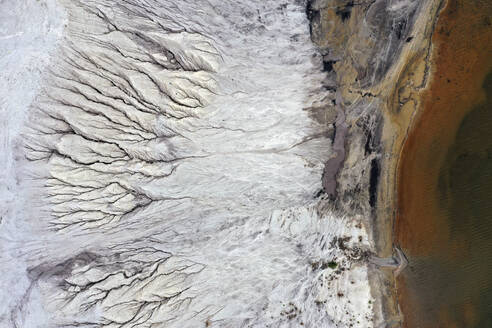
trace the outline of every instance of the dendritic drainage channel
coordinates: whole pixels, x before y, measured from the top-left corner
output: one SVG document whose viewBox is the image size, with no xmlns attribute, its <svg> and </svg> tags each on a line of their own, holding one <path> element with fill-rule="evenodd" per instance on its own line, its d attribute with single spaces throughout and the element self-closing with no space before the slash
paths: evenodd
<svg viewBox="0 0 492 328">
<path fill-rule="evenodd" d="M 1 260 L 2 281 L 0 323 L 8 327 L 300 327 L 372 327 L 373 312 L 366 265 L 370 243 L 363 225 L 364 217 L 335 215 L 329 199 L 320 195 L 325 162 L 338 155 L 332 150 L 333 122 L 336 117 L 333 91 L 323 87 L 323 59 L 311 40 L 304 2 L 296 1 L 166 1 L 162 0 L 86 1 L 50 1 L 9 1 L 0 3 L 2 14 L 11 11 L 0 38 L 2 76 L 2 118 L 23 111 L 17 120 L 6 120 L 2 134 L 7 169 L 1 174 L 6 187 L 2 189 Z M 42 53 L 44 60 L 37 70 L 31 69 Z M 32 30 L 34 21 L 43 28 Z M 324 120 L 312 119 L 322 112 Z"/>
</svg>

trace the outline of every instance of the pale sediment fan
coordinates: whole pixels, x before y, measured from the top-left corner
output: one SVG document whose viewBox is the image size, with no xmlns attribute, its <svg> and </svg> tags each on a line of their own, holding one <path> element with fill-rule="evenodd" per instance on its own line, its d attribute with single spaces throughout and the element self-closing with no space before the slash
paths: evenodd
<svg viewBox="0 0 492 328">
<path fill-rule="evenodd" d="M 370 90 L 390 71 L 411 31 L 422 6 L 413 1 L 376 1 L 348 5 L 338 1 L 314 2 L 293 1 L 168 1 L 164 0 L 86 1 L 3 1 L 0 7 L 4 20 L 0 40 L 3 172 L 2 177 L 1 269 L 2 279 L 0 323 L 6 327 L 299 327 L 373 327 L 383 320 L 369 285 L 368 256 L 374 249 L 373 235 L 366 232 L 375 204 L 379 171 L 381 115 L 377 107 L 384 101 Z M 369 47 L 377 46 L 364 63 L 347 62 L 356 59 L 359 50 L 346 46 L 357 42 L 343 39 L 354 31 L 354 38 L 368 37 Z M 317 38 L 333 8 L 335 35 L 327 33 L 333 46 Z M 388 19 L 379 17 L 379 11 L 389 13 Z M 364 35 L 367 25 L 375 33 Z M 347 78 L 359 76 L 355 85 Z"/>
</svg>

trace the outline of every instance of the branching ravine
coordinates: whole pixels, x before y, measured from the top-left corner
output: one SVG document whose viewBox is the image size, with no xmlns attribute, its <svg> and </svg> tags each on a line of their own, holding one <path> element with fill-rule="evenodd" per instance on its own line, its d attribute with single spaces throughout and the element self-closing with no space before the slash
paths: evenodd
<svg viewBox="0 0 492 328">
<path fill-rule="evenodd" d="M 22 151 L 18 151 L 20 195 L 25 211 L 9 211 L 18 214 L 1 233 L 1 240 L 9 240 L 0 258 L 9 272 L 28 272 L 9 302 L 7 314 L 0 312 L 0 325 L 19 327 L 149 328 L 172 327 L 374 327 L 372 297 L 368 282 L 367 257 L 372 245 L 364 226 L 368 219 L 360 208 L 361 200 L 350 199 L 350 191 L 364 189 L 365 167 L 379 156 L 377 108 L 379 93 L 366 85 L 377 74 L 368 69 L 359 81 L 337 81 L 333 71 L 348 63 L 355 68 L 346 75 L 355 79 L 360 66 L 387 60 L 378 51 L 388 51 L 392 39 L 385 37 L 380 48 L 374 46 L 380 18 L 388 29 L 392 23 L 372 13 L 363 15 L 379 2 L 356 2 L 352 7 L 359 17 L 366 17 L 371 23 L 368 39 L 375 55 L 364 62 L 356 55 L 365 51 L 356 48 L 330 56 L 312 43 L 305 1 L 129 0 L 44 0 L 63 10 L 60 35 L 28 111 L 29 119 L 22 131 Z M 326 162 L 332 159 L 338 168 L 326 176 L 338 197 L 339 204 L 323 193 L 322 176 Z M 354 161 L 359 149 L 345 155 L 346 148 L 359 142 L 365 150 L 364 161 Z M 351 19 L 341 1 L 328 1 L 335 11 L 342 10 L 341 19 Z M 340 165 L 356 167 L 344 176 L 336 176 Z M 350 137 L 352 144 L 345 144 L 345 137 Z M 339 208 L 351 208 L 345 214 Z"/>
</svg>

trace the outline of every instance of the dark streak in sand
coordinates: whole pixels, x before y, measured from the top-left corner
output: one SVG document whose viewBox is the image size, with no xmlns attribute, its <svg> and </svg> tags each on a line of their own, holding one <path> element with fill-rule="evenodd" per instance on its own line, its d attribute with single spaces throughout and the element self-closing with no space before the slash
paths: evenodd
<svg viewBox="0 0 492 328">
<path fill-rule="evenodd" d="M 330 198 L 334 198 L 336 194 L 337 181 L 336 177 L 344 162 L 346 154 L 345 151 L 345 141 L 348 129 L 345 119 L 345 114 L 342 105 L 343 101 L 339 92 L 337 92 L 336 100 L 337 104 L 336 106 L 337 116 L 335 123 L 336 130 L 332 144 L 335 157 L 330 158 L 325 164 L 322 180 L 322 185 L 326 193 Z"/>
</svg>

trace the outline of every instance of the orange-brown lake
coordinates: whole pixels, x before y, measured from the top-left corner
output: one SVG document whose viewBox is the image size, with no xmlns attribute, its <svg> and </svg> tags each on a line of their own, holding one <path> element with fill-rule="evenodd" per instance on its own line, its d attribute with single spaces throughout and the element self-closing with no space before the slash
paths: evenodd
<svg viewBox="0 0 492 328">
<path fill-rule="evenodd" d="M 398 169 L 398 212 L 395 224 L 395 243 L 400 245 L 409 258 L 410 265 L 399 277 L 397 282 L 399 303 L 405 318 L 405 328 L 456 327 L 462 328 L 473 327 L 481 328 L 492 327 L 492 0 L 448 0 L 440 15 L 433 38 L 434 45 L 432 78 L 429 87 L 423 96 L 417 119 L 404 146 Z"/>
</svg>

